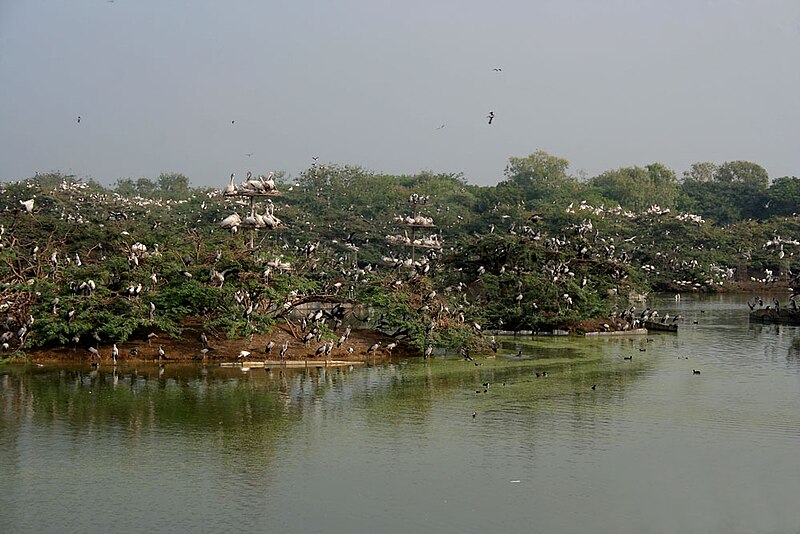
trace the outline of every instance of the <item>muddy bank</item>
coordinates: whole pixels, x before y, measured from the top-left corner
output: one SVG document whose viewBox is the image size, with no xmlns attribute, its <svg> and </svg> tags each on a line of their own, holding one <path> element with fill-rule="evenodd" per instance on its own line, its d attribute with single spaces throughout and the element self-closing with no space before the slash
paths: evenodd
<svg viewBox="0 0 800 534">
<path fill-rule="evenodd" d="M 177 338 L 170 337 L 163 332 L 155 331 L 155 336 L 148 338 L 147 334 L 136 335 L 124 343 L 117 344 L 120 361 L 153 361 L 158 359 L 159 347 L 163 347 L 166 361 L 202 361 L 205 356 L 205 361 L 236 361 L 241 351 L 250 351 L 247 360 L 278 360 L 280 348 L 284 342 L 289 341 L 286 359 L 291 360 L 315 359 L 314 353 L 326 340 L 319 341 L 313 340 L 307 346 L 303 341 L 303 331 L 286 323 L 274 325 L 271 332 L 242 339 L 229 339 L 208 333 L 208 351 L 204 356 L 201 351 L 204 347 L 199 335 L 204 331 L 201 326 L 187 321 L 181 336 Z M 379 332 L 369 329 L 353 329 L 348 340 L 337 347 L 335 342 L 328 359 L 358 361 L 379 360 L 394 356 L 421 356 L 420 352 Z M 39 362 L 52 361 L 73 362 L 93 359 L 87 345 L 44 349 L 29 349 L 24 352 L 29 360 Z M 96 344 L 101 362 L 112 362 L 112 342 Z M 374 343 L 381 343 L 380 348 L 373 353 L 366 352 Z M 268 355 L 265 349 L 270 340 L 276 344 Z M 398 345 L 390 351 L 384 347 L 393 342 Z"/>
</svg>

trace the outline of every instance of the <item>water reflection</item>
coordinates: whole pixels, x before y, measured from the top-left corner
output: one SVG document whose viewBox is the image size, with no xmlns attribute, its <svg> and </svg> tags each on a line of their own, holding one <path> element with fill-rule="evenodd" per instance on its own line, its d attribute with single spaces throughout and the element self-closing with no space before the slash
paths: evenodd
<svg viewBox="0 0 800 534">
<path fill-rule="evenodd" d="M 498 357 L 464 361 L 456 356 L 425 361 L 397 361 L 366 367 L 249 370 L 193 365 L 11 367 L 0 369 L 0 507 L 10 531 L 85 531 L 109 528 L 97 515 L 74 513 L 92 501 L 113 507 L 120 530 L 224 530 L 229 529 L 295 531 L 472 531 L 483 530 L 565 532 L 784 532 L 800 524 L 793 498 L 800 489 L 796 446 L 800 433 L 798 328 L 748 324 L 744 299 L 685 295 L 679 303 L 669 298 L 653 305 L 686 318 L 678 333 L 631 337 L 503 339 Z"/>
</svg>

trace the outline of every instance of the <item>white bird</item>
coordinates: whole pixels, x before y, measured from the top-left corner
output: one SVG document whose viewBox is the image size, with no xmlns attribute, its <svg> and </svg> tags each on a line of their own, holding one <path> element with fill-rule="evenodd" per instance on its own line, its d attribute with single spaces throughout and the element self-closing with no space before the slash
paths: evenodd
<svg viewBox="0 0 800 534">
<path fill-rule="evenodd" d="M 20 204 L 24 207 L 27 213 L 31 213 L 33 209 L 34 206 L 34 202 L 35 198 L 31 198 L 31 199 L 25 201 L 19 200 Z"/>
<path fill-rule="evenodd" d="M 235 176 L 233 172 L 230 176 L 230 181 L 227 185 L 225 190 L 225 194 L 231 194 L 235 193 L 236 189 L 234 182 Z"/>
<path fill-rule="evenodd" d="M 237 357 L 237 359 L 243 359 L 250 355 L 250 351 L 244 350 L 242 350 Z"/>
<path fill-rule="evenodd" d="M 367 353 L 375 353 L 381 345 L 381 342 L 377 342 L 368 348 Z"/>
<path fill-rule="evenodd" d="M 112 353 L 111 351 L 112 356 L 112 360 L 115 364 L 116 363 L 119 352 L 118 348 L 116 344 L 113 344 L 112 349 Z"/>
</svg>

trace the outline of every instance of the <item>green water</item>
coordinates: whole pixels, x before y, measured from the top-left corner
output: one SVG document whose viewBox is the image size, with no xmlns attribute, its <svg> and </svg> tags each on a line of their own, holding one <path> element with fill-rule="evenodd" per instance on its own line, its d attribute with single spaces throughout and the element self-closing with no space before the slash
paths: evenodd
<svg viewBox="0 0 800 534">
<path fill-rule="evenodd" d="M 620 338 L 504 338 L 498 357 L 463 361 L 456 356 L 351 368 L 243 371 L 209 366 L 36 367 L 0 367 L 0 521 L 3 532 L 159 532 L 163 531 L 354 532 L 580 532 L 637 533 L 800 532 L 800 446 L 800 328 L 748 325 L 744 295 L 648 303 L 685 318 L 679 333 Z"/>
</svg>

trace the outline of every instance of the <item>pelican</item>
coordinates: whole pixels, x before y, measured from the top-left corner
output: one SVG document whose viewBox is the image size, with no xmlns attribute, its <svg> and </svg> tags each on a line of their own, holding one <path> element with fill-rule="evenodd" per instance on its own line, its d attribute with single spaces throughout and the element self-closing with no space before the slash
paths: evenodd
<svg viewBox="0 0 800 534">
<path fill-rule="evenodd" d="M 258 192 L 263 191 L 264 183 L 260 180 L 252 180 L 252 174 L 249 170 L 247 173 L 247 180 L 242 184 L 242 188 L 252 191 L 256 191 Z"/>
<path fill-rule="evenodd" d="M 220 223 L 220 227 L 225 228 L 229 228 L 241 225 L 241 217 L 236 213 L 234 213 L 223 219 Z"/>
<path fill-rule="evenodd" d="M 267 192 L 276 191 L 276 185 L 274 181 L 274 172 L 270 172 L 266 180 L 261 176 L 259 177 L 260 183 L 261 181 L 262 190 Z"/>
</svg>

